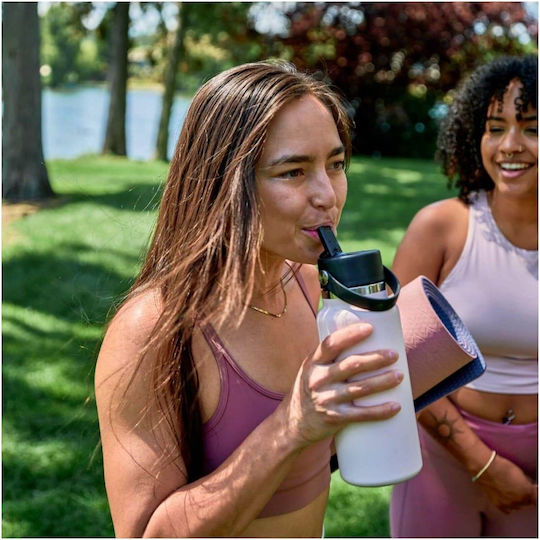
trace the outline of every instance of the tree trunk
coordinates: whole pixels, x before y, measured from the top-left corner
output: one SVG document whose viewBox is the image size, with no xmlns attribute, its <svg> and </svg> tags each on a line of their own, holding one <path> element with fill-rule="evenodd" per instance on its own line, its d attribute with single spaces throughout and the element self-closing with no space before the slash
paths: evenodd
<svg viewBox="0 0 540 540">
<path fill-rule="evenodd" d="M 3 74 L 2 80 L 3 100 L 2 178 L 2 194 L 5 201 L 40 200 L 53 196 L 44 159 L 42 144 L 40 60 L 40 41 L 37 3 L 4 2 L 2 7 L 3 15 L 3 47 L 2 52 Z"/>
<path fill-rule="evenodd" d="M 113 19 L 111 27 L 110 42 L 111 51 L 108 75 L 110 98 L 106 132 L 103 149 L 103 153 L 110 153 L 118 155 L 126 155 L 126 138 L 125 127 L 126 105 L 127 73 L 128 61 L 127 56 L 128 52 L 129 2 L 117 2 L 113 10 Z"/>
<path fill-rule="evenodd" d="M 184 34 L 184 25 L 182 19 L 182 4 L 178 3 L 178 26 L 175 35 L 173 44 L 169 51 L 165 74 L 164 89 L 157 139 L 155 157 L 160 160 L 167 161 L 168 157 L 167 153 L 168 147 L 170 117 L 176 88 L 176 77 L 183 44 Z"/>
</svg>

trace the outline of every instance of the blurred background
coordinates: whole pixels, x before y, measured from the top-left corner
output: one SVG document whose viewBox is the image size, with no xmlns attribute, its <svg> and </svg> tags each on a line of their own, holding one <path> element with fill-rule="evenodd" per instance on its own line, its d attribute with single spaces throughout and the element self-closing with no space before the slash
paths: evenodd
<svg viewBox="0 0 540 540">
<path fill-rule="evenodd" d="M 380 248 L 387 265 L 413 214 L 427 203 L 452 195 L 433 160 L 438 122 L 444 117 L 459 81 L 478 65 L 503 54 L 537 53 L 538 4 L 534 2 L 347 2 L 118 2 L 4 2 L 2 6 L 2 76 L 3 406 L 3 537 L 70 536 L 113 536 L 106 500 L 93 392 L 93 368 L 106 321 L 136 273 L 152 230 L 160 192 L 187 107 L 195 90 L 214 74 L 240 63 L 269 58 L 283 58 L 306 70 L 323 72 L 347 98 L 355 124 L 349 194 L 340 230 L 345 249 Z M 387 506 L 390 488 L 367 489 L 349 488 L 334 474 L 326 527 L 327 536 L 388 536 Z"/>
<path fill-rule="evenodd" d="M 127 67 L 121 75 L 128 78 L 126 131 L 128 157 L 145 160 L 154 157 L 161 109 L 161 91 L 170 70 L 175 74 L 169 82 L 178 94 L 170 112 L 168 158 L 171 154 L 191 94 L 207 79 L 222 70 L 240 63 L 273 57 L 286 58 L 302 68 L 324 71 L 352 103 L 359 135 L 354 139 L 357 153 L 378 156 L 432 157 L 437 122 L 444 114 L 452 92 L 461 77 L 477 65 L 501 53 L 518 54 L 535 50 L 537 30 L 536 3 L 503 2 L 381 3 L 281 3 L 277 2 L 243 3 L 128 3 L 130 7 L 108 3 L 41 3 L 38 7 L 41 29 L 40 73 L 43 85 L 43 141 L 45 158 L 71 158 L 86 153 L 100 153 L 104 142 L 108 105 L 107 75 L 113 55 L 111 48 L 115 14 L 125 18 L 119 29 L 127 32 L 127 41 L 117 41 L 127 54 Z"/>
</svg>

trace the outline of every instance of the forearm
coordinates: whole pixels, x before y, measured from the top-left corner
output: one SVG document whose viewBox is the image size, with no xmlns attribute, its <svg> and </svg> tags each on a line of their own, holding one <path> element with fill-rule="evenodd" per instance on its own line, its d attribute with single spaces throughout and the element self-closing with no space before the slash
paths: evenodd
<svg viewBox="0 0 540 540">
<path fill-rule="evenodd" d="M 262 422 L 218 469 L 207 476 L 174 492 L 161 503 L 153 514 L 144 533 L 145 537 L 232 537 L 241 535 L 245 529 L 259 514 L 286 476 L 294 460 L 301 450 L 288 436 L 278 409 L 275 413 Z"/>
<path fill-rule="evenodd" d="M 522 507 L 536 503 L 536 488 L 531 479 L 516 465 L 507 459 L 494 453 L 472 430 L 467 424 L 457 409 L 447 397 L 435 403 L 425 410 L 419 417 L 419 421 L 428 432 L 455 457 L 460 461 L 471 477 L 483 491 L 490 502 L 503 512 L 507 513 Z"/>
<path fill-rule="evenodd" d="M 452 402 L 447 398 L 443 398 L 426 408 L 418 417 L 419 422 L 422 426 L 436 441 L 447 449 L 465 468 L 473 477 L 489 460 L 492 451 L 474 432 L 468 425 Z"/>
</svg>

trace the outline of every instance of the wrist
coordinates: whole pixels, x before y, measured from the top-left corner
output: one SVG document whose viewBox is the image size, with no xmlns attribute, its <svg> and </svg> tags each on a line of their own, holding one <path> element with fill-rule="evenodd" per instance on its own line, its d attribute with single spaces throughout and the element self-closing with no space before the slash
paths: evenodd
<svg viewBox="0 0 540 540">
<path fill-rule="evenodd" d="M 475 476 L 486 464 L 491 458 L 493 450 L 487 446 L 479 439 L 475 444 L 471 445 L 466 451 L 465 458 L 462 462 L 468 473 L 471 478 Z"/>
<path fill-rule="evenodd" d="M 491 454 L 488 460 L 485 464 L 475 475 L 470 478 L 473 483 L 477 481 L 488 469 L 492 464 L 497 454 L 496 450 L 492 450 Z"/>
<path fill-rule="evenodd" d="M 271 428 L 273 431 L 272 443 L 275 447 L 275 450 L 281 454 L 290 455 L 295 455 L 301 452 L 305 446 L 304 442 L 297 429 L 295 428 L 296 424 L 292 419 L 288 405 L 284 400 L 276 410 L 269 418 L 271 421 Z"/>
</svg>

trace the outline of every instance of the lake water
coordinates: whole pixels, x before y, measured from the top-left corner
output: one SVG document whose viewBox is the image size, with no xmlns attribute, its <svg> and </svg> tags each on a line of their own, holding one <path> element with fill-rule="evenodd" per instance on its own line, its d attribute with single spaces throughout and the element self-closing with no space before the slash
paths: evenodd
<svg viewBox="0 0 540 540">
<path fill-rule="evenodd" d="M 70 159 L 84 154 L 101 152 L 105 136 L 109 97 L 107 89 L 99 87 L 79 87 L 69 90 L 58 90 L 44 89 L 42 103 L 42 125 L 44 154 L 46 159 Z M 127 92 L 126 129 L 126 140 L 128 157 L 139 160 L 152 159 L 155 149 L 161 105 L 161 93 L 153 90 L 134 89 Z M 190 100 L 177 96 L 174 100 L 169 127 L 168 156 L 172 155 Z"/>
</svg>

